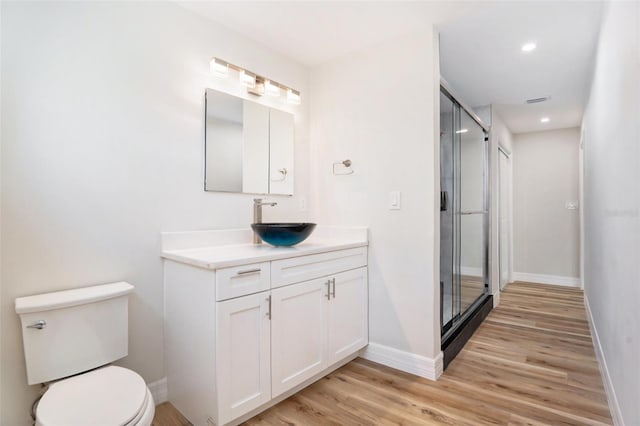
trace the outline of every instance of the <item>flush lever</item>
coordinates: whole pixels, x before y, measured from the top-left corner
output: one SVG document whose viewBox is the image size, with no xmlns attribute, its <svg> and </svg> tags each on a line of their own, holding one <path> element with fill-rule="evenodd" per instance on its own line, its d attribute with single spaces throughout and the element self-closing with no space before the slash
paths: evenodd
<svg viewBox="0 0 640 426">
<path fill-rule="evenodd" d="M 41 330 L 46 327 L 47 323 L 43 320 L 39 320 L 39 321 L 33 324 L 27 326 L 26 328 L 34 328 L 40 330 Z"/>
</svg>

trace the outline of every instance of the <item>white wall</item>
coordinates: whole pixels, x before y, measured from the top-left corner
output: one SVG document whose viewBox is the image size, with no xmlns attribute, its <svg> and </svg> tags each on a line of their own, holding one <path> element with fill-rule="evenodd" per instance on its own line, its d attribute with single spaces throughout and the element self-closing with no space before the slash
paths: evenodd
<svg viewBox="0 0 640 426">
<path fill-rule="evenodd" d="M 583 122 L 584 166 L 585 293 L 592 316 L 598 352 L 604 362 L 600 367 L 606 372 L 605 382 L 614 418 L 620 425 L 640 425 L 640 370 L 637 363 L 640 358 L 640 98 L 640 2 L 611 2 L 605 12 L 600 35 L 594 75 L 590 96 Z"/>
<path fill-rule="evenodd" d="M 25 425 L 37 388 L 27 388 L 19 323 L 13 307 L 15 297 L 124 279 L 137 287 L 130 303 L 130 355 L 121 363 L 141 373 L 148 382 L 163 378 L 163 297 L 162 264 L 159 254 L 160 231 L 245 227 L 251 222 L 251 195 L 204 193 L 203 188 L 203 99 L 206 86 L 242 94 L 237 82 L 210 77 L 209 60 L 214 55 L 302 90 L 302 105 L 287 107 L 282 98 L 266 101 L 296 113 L 296 197 L 274 197 L 281 205 L 265 210 L 266 219 L 308 220 L 308 213 L 297 211 L 298 199 L 308 194 L 308 69 L 172 3 L 126 2 L 2 3 L 2 272 L 2 425 Z"/>
<path fill-rule="evenodd" d="M 577 281 L 579 276 L 579 210 L 570 210 L 565 207 L 567 201 L 579 201 L 579 166 L 578 157 L 580 133 L 578 128 L 573 128 L 520 134 L 515 135 L 513 147 L 513 210 L 515 279 L 527 279 L 517 276 L 522 273 L 560 277 Z"/>
<path fill-rule="evenodd" d="M 437 131 L 439 133 L 439 77 L 436 41 L 431 30 L 426 32 L 389 41 L 335 60 L 311 71 L 311 139 L 315 181 L 314 186 L 318 221 L 332 225 L 365 225 L 370 227 L 369 282 L 370 294 L 370 342 L 431 358 L 440 353 L 438 263 L 439 225 L 436 221 L 436 187 L 439 183 Z M 352 159 L 355 174 L 348 176 L 332 176 L 332 162 Z M 402 210 L 389 210 L 389 191 L 402 191 Z"/>
</svg>

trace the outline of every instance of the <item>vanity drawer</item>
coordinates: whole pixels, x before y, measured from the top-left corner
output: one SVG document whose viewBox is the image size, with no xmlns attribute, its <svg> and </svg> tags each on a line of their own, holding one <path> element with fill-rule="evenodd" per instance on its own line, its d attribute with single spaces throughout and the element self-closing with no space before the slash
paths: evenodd
<svg viewBox="0 0 640 426">
<path fill-rule="evenodd" d="M 367 265 L 367 247 L 359 247 L 357 248 L 335 251 L 312 255 L 291 258 L 271 262 L 271 288 L 273 288 L 317 278 L 352 269 L 358 268 Z"/>
<path fill-rule="evenodd" d="M 270 289 L 270 261 L 233 267 L 220 269 L 216 271 L 216 300 L 219 301 L 255 293 Z"/>
</svg>

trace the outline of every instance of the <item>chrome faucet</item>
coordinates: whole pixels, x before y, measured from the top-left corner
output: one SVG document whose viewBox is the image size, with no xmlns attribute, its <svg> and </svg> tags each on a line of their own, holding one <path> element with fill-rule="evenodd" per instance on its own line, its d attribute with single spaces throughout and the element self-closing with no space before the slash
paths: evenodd
<svg viewBox="0 0 640 426">
<path fill-rule="evenodd" d="M 278 202 L 264 202 L 259 198 L 255 198 L 253 205 L 253 223 L 262 223 L 262 206 L 266 205 L 271 206 L 276 206 Z M 262 240 L 254 230 L 253 237 L 253 244 L 261 244 Z"/>
</svg>

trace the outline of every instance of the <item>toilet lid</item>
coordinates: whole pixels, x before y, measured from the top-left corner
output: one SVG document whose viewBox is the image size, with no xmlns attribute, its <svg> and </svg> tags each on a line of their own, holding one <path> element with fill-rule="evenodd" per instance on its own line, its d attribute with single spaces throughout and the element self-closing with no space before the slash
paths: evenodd
<svg viewBox="0 0 640 426">
<path fill-rule="evenodd" d="M 147 391 L 146 383 L 137 373 L 121 367 L 113 366 L 108 366 L 80 375 L 76 376 L 51 384 L 39 403 L 36 412 L 37 419 L 40 424 L 50 426 L 120 426 L 125 425 L 133 419 L 144 407 Z"/>
</svg>

